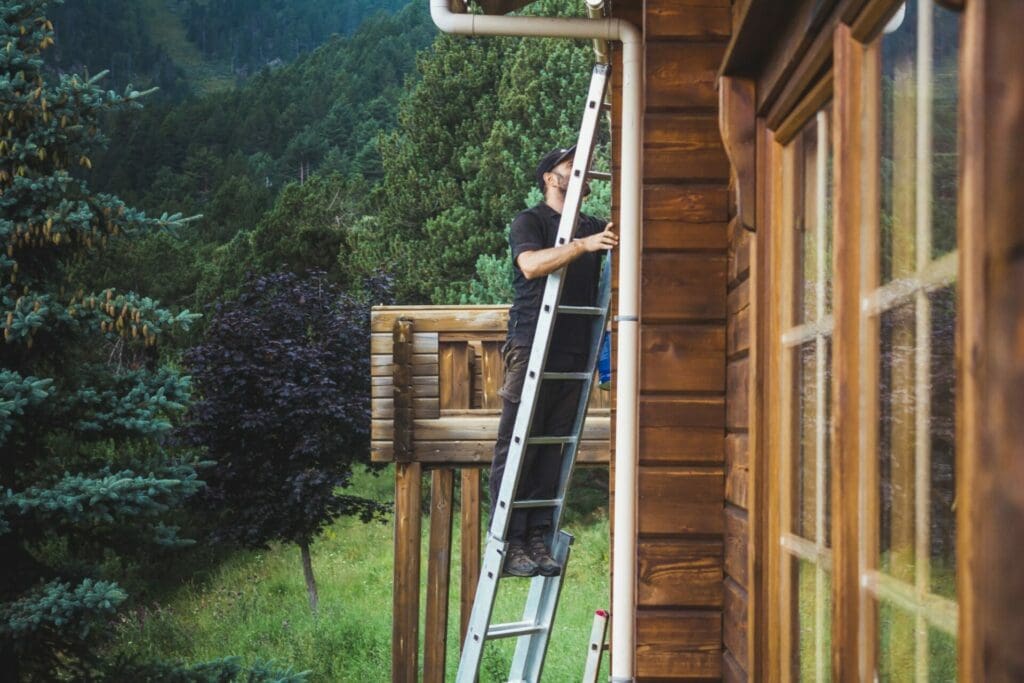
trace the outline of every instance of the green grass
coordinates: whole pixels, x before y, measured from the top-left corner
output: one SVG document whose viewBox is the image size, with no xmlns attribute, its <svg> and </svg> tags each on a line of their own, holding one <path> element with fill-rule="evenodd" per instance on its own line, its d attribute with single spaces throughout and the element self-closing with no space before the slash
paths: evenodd
<svg viewBox="0 0 1024 683">
<path fill-rule="evenodd" d="M 334 523 L 312 547 L 314 568 L 319 586 L 320 610 L 316 619 L 309 612 L 297 546 L 276 546 L 267 551 L 238 552 L 149 605 L 126 614 L 118 625 L 112 654 L 196 662 L 235 654 L 248 661 L 268 658 L 310 673 L 310 681 L 390 681 L 391 603 L 393 525 L 365 524 L 346 518 Z M 604 516 L 571 524 L 576 539 L 545 667 L 545 680 L 577 680 L 582 673 L 593 610 L 608 607 L 608 522 Z M 453 680 L 458 659 L 459 585 L 459 524 L 455 525 L 448 637 L 448 680 Z M 505 680 L 514 643 L 488 643 L 482 665 L 481 682 Z M 512 580 L 503 583 L 495 613 L 501 620 L 516 620 L 513 605 L 521 606 L 529 582 Z M 367 474 L 357 476 L 356 490 L 378 498 L 390 498 L 393 479 L 388 471 L 377 478 Z M 422 559 L 421 616 L 425 603 L 426 555 Z"/>
<path fill-rule="evenodd" d="M 177 12 L 182 12 L 184 3 L 172 3 L 167 0 L 139 0 L 143 7 L 151 40 L 168 54 L 177 66 L 185 71 L 190 82 L 194 84 L 198 92 L 207 93 L 234 87 L 234 80 L 228 64 L 206 59 L 195 44 L 188 40 L 184 25 Z"/>
</svg>

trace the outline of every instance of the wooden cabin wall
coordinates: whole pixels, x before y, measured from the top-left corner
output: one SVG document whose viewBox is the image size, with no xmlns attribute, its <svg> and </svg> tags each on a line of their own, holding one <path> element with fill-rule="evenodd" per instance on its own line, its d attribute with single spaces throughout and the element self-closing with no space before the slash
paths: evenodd
<svg viewBox="0 0 1024 683">
<path fill-rule="evenodd" d="M 644 183 L 639 433 L 636 675 L 642 681 L 720 678 L 723 674 L 723 624 L 726 518 L 724 514 L 725 463 L 728 243 L 728 164 L 718 131 L 716 73 L 731 31 L 729 0 L 648 0 L 614 3 L 614 13 L 643 27 L 645 38 Z M 615 68 L 613 116 L 617 122 L 621 103 L 621 69 Z M 617 182 L 612 213 L 618 210 Z M 612 170 L 619 169 L 616 151 Z"/>
</svg>

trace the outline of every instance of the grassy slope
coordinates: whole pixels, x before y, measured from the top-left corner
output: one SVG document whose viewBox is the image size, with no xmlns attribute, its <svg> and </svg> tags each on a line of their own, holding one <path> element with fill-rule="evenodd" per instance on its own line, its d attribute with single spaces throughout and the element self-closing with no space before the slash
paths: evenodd
<svg viewBox="0 0 1024 683">
<path fill-rule="evenodd" d="M 179 16 L 168 0 L 139 0 L 145 17 L 151 40 L 165 51 L 177 65 L 185 71 L 197 92 L 206 93 L 229 88 L 235 84 L 228 64 L 206 59 L 195 45 L 188 40 L 184 26 Z"/>
<path fill-rule="evenodd" d="M 347 518 L 332 525 L 313 546 L 313 560 L 320 591 L 320 616 L 314 620 L 309 613 L 297 546 L 276 546 L 265 552 L 238 552 L 218 567 L 182 586 L 159 604 L 137 611 L 120 623 L 114 650 L 139 656 L 197 661 L 238 654 L 246 659 L 269 658 L 310 672 L 310 681 L 386 681 L 390 679 L 392 525 L 365 525 Z M 608 524 L 606 519 L 571 526 L 576 542 L 543 677 L 553 681 L 577 680 L 581 676 L 594 608 L 608 607 Z M 453 680 L 458 658 L 459 533 L 456 524 L 449 633 L 448 680 Z M 482 682 L 505 680 L 513 642 L 488 645 L 480 677 Z M 495 612 L 499 620 L 516 620 L 515 608 L 525 600 L 527 581 L 506 581 Z M 391 473 L 378 477 L 360 476 L 356 487 L 390 499 Z M 425 587 L 426 561 L 423 557 L 422 572 Z"/>
</svg>

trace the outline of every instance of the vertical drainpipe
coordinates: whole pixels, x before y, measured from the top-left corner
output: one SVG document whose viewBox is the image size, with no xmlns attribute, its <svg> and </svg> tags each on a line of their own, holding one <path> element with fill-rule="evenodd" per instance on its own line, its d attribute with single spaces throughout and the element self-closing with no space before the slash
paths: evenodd
<svg viewBox="0 0 1024 683">
<path fill-rule="evenodd" d="M 450 11 L 449 0 L 430 0 L 431 16 L 436 26 L 445 33 L 481 36 L 510 36 L 585 39 L 621 42 L 623 47 L 621 134 L 620 201 L 618 296 L 618 336 L 616 394 L 615 454 L 612 594 L 611 683 L 626 683 L 634 680 L 635 626 L 636 522 L 639 385 L 639 301 L 641 238 L 641 119 L 643 84 L 642 36 L 635 26 L 619 18 L 592 19 L 461 14 Z"/>
</svg>

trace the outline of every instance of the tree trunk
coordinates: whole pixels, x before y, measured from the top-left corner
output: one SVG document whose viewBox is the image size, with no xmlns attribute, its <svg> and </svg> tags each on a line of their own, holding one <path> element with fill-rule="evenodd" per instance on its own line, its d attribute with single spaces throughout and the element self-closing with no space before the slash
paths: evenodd
<svg viewBox="0 0 1024 683">
<path fill-rule="evenodd" d="M 304 574 L 307 590 L 311 611 L 315 614 L 318 610 L 318 593 L 312 566 L 309 545 L 309 541 L 303 541 L 298 544 L 301 551 L 301 556 Z"/>
</svg>

